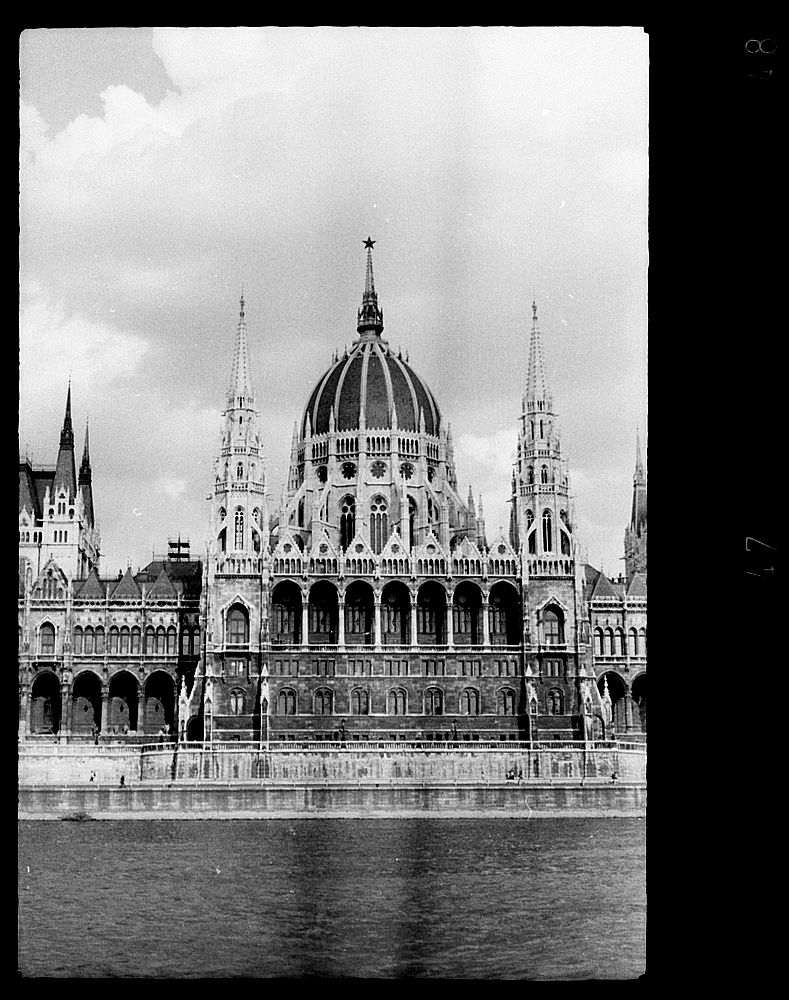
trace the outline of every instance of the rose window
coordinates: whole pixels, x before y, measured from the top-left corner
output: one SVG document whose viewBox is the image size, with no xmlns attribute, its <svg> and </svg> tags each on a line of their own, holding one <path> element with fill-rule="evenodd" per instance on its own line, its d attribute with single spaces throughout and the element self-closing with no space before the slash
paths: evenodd
<svg viewBox="0 0 789 1000">
<path fill-rule="evenodd" d="M 347 479 L 353 479 L 356 475 L 356 465 L 351 462 L 346 462 L 342 465 L 341 469 L 343 477 Z"/>
<path fill-rule="evenodd" d="M 372 464 L 371 469 L 372 476 L 380 480 L 385 475 L 386 471 L 386 466 L 382 461 L 377 461 Z"/>
<path fill-rule="evenodd" d="M 400 471 L 402 476 L 407 480 L 409 480 L 413 477 L 414 469 L 413 465 L 410 463 L 403 463 L 400 467 Z"/>
</svg>

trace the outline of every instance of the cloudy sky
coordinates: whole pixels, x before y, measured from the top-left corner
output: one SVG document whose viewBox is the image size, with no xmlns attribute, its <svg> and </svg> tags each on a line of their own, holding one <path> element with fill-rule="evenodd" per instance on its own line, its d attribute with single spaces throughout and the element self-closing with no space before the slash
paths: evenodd
<svg viewBox="0 0 789 1000">
<path fill-rule="evenodd" d="M 460 489 L 483 495 L 489 540 L 508 523 L 509 481 L 523 391 L 532 298 L 538 302 L 547 371 L 563 434 L 582 541 L 593 564 L 618 573 L 631 498 L 636 427 L 646 424 L 647 113 L 648 38 L 639 27 L 519 28 L 173 28 L 34 29 L 20 40 L 20 447 L 41 464 L 54 463 L 70 372 L 79 458 L 89 415 L 96 509 L 103 540 L 102 573 L 143 565 L 178 532 L 202 550 L 208 525 L 208 496 L 243 284 L 253 372 L 262 421 L 269 488 L 276 508 L 287 471 L 292 427 L 335 350 L 353 342 L 364 277 L 364 237 L 373 236 L 377 288 L 390 344 L 405 349 L 453 428 Z"/>
</svg>

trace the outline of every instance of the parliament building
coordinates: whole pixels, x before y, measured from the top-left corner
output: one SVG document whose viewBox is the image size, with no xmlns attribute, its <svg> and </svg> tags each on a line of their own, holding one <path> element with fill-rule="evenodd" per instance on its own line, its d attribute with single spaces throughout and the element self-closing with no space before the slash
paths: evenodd
<svg viewBox="0 0 789 1000">
<path fill-rule="evenodd" d="M 69 388 L 56 465 L 45 469 L 19 458 L 19 739 L 150 743 L 161 740 L 254 742 L 453 741 L 646 739 L 646 472 L 637 441 L 632 510 L 624 539 L 625 575 L 612 580 L 582 559 L 557 418 L 544 366 L 537 310 L 533 305 L 525 391 L 517 424 L 508 536 L 488 536 L 481 499 L 460 496 L 450 427 L 427 383 L 385 339 L 368 239 L 365 281 L 355 340 L 318 379 L 293 433 L 288 478 L 277 504 L 267 483 L 242 298 L 212 485 L 209 546 L 196 557 L 180 538 L 142 570 L 110 579 L 100 574 L 100 535 L 95 514 L 88 430 L 78 474 Z"/>
</svg>

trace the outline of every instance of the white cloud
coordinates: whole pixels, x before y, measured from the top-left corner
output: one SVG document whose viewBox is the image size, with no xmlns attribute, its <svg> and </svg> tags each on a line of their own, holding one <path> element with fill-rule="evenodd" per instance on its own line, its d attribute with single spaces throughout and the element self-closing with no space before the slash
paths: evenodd
<svg viewBox="0 0 789 1000">
<path fill-rule="evenodd" d="M 20 391 L 26 407 L 31 412 L 48 403 L 53 394 L 60 400 L 64 397 L 66 381 L 70 373 L 74 381 L 111 397 L 114 382 L 136 373 L 149 349 L 148 343 L 139 336 L 116 328 L 109 324 L 92 321 L 76 313 L 67 313 L 64 306 L 49 299 L 33 283 L 25 287 L 20 314 Z"/>
</svg>

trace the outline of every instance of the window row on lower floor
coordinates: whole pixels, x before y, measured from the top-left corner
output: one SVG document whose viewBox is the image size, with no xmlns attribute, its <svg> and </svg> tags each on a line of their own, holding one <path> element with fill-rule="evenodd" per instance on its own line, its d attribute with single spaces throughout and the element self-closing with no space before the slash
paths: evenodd
<svg viewBox="0 0 789 1000">
<path fill-rule="evenodd" d="M 410 696 L 404 688 L 393 688 L 383 694 L 372 694 L 368 689 L 358 688 L 351 690 L 348 700 L 338 699 L 335 692 L 326 688 L 319 689 L 311 695 L 300 695 L 295 690 L 287 688 L 279 691 L 272 707 L 276 715 L 284 716 L 301 714 L 320 715 L 344 714 L 353 715 L 385 714 L 390 715 L 442 715 L 447 714 L 470 715 L 490 714 L 515 715 L 519 708 L 517 692 L 512 688 L 500 688 L 493 698 L 483 700 L 481 693 L 477 688 L 464 688 L 457 695 L 453 692 L 448 694 L 438 687 L 430 687 L 420 694 Z M 230 714 L 239 715 L 255 711 L 254 696 L 239 689 L 229 691 Z M 545 710 L 547 714 L 560 715 L 565 713 L 565 700 L 563 692 L 558 689 L 550 689 L 545 696 Z M 527 708 L 530 714 L 536 714 L 538 706 L 535 699 Z"/>
</svg>

